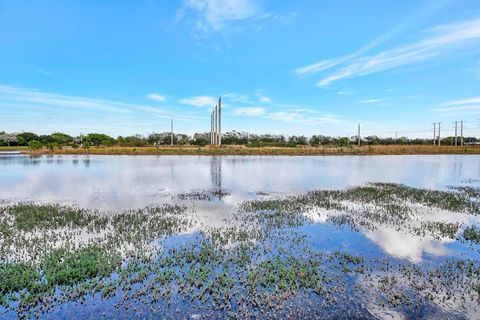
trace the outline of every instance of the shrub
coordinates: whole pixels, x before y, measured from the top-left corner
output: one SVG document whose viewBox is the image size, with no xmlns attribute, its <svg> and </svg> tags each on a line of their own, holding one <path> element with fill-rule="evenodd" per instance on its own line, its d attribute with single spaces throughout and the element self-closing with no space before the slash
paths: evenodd
<svg viewBox="0 0 480 320">
<path fill-rule="evenodd" d="M 41 148 L 42 148 L 42 143 L 36 140 L 32 140 L 28 143 L 28 147 L 32 150 L 37 150 Z"/>
</svg>

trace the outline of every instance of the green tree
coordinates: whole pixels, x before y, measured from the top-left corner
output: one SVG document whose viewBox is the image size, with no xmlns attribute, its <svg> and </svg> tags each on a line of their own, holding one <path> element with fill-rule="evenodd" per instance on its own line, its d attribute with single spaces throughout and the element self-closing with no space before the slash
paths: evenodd
<svg viewBox="0 0 480 320">
<path fill-rule="evenodd" d="M 39 141 L 39 137 L 37 134 L 29 132 L 24 132 L 17 135 L 18 143 L 18 145 L 25 146 L 29 145 L 30 141 L 35 140 Z"/>
<path fill-rule="evenodd" d="M 28 144 L 28 147 L 32 150 L 37 150 L 43 147 L 42 143 L 36 140 L 30 140 Z"/>
<path fill-rule="evenodd" d="M 60 145 L 67 145 L 72 143 L 74 139 L 70 136 L 66 134 L 62 133 L 54 133 L 50 135 L 53 141 L 52 142 L 57 144 Z"/>
<path fill-rule="evenodd" d="M 345 146 L 349 145 L 350 141 L 351 140 L 347 137 L 342 137 L 338 140 L 338 144 L 341 146 Z"/>
<path fill-rule="evenodd" d="M 85 136 L 84 141 L 85 139 L 85 144 L 96 146 L 111 146 L 115 144 L 116 140 L 113 138 L 105 134 L 94 133 L 90 133 Z"/>
</svg>

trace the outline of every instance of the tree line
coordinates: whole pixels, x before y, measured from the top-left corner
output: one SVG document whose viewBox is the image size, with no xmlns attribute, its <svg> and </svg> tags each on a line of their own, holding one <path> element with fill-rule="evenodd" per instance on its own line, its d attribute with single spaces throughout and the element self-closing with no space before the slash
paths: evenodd
<svg viewBox="0 0 480 320">
<path fill-rule="evenodd" d="M 153 133 L 146 136 L 138 135 L 113 137 L 100 133 L 91 133 L 77 136 L 73 136 L 59 132 L 46 135 L 39 135 L 31 132 L 13 133 L 0 132 L 0 146 L 27 146 L 33 149 L 37 149 L 46 147 L 51 149 L 66 146 L 74 147 L 107 146 L 123 146 L 128 147 L 159 146 L 171 144 L 171 132 Z M 232 131 L 222 134 L 222 144 L 229 145 L 242 145 L 255 147 L 268 146 L 288 147 L 303 146 L 341 146 L 356 145 L 358 141 L 356 136 L 346 137 L 336 137 L 321 135 L 315 135 L 308 137 L 301 135 L 294 135 L 290 136 L 267 134 L 254 134 L 243 132 Z M 410 138 L 404 137 L 396 138 L 384 138 L 373 135 L 362 137 L 360 142 L 364 145 L 424 145 L 433 144 L 432 139 Z M 191 136 L 184 134 L 173 134 L 173 145 L 192 145 L 203 146 L 210 143 L 210 132 L 198 133 Z M 454 145 L 454 137 L 446 137 L 441 140 L 441 145 Z M 480 142 L 480 139 L 473 137 L 465 137 L 465 142 Z"/>
</svg>

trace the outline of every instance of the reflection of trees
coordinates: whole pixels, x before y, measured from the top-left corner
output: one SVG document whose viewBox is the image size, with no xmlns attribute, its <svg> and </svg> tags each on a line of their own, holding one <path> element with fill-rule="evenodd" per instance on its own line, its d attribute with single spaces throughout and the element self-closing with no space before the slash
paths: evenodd
<svg viewBox="0 0 480 320">
<path fill-rule="evenodd" d="M 90 158 L 89 156 L 85 156 L 87 157 L 82 160 L 82 161 L 85 167 L 89 167 L 90 165 Z"/>
<path fill-rule="evenodd" d="M 221 169 L 223 156 L 211 156 L 210 159 L 210 167 L 211 181 L 212 187 L 216 193 L 217 191 L 218 193 L 220 198 L 221 198 L 222 190 L 222 171 Z"/>
<path fill-rule="evenodd" d="M 23 157 L 24 160 L 23 163 L 24 166 L 32 166 L 39 165 L 41 162 L 41 155 L 30 155 L 26 157 Z"/>
<path fill-rule="evenodd" d="M 15 163 L 21 164 L 24 166 L 38 165 L 40 162 L 40 156 L 26 156 L 19 153 L 6 153 L 4 154 L 0 153 L 0 165 L 4 166 L 8 166 L 12 164 L 17 164 Z"/>
</svg>

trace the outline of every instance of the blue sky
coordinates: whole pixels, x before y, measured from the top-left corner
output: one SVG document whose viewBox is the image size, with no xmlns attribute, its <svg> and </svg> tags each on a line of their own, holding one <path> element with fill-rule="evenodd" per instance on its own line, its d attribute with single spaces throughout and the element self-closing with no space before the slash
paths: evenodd
<svg viewBox="0 0 480 320">
<path fill-rule="evenodd" d="M 0 129 L 10 132 L 29 131 L 48 133 L 59 131 L 69 133 L 103 132 L 113 135 L 145 134 L 169 130 L 170 118 L 174 118 L 176 131 L 192 134 L 209 130 L 210 112 L 217 98 L 222 95 L 224 103 L 224 130 L 250 131 L 255 133 L 354 135 L 357 123 L 361 123 L 363 134 L 411 136 L 430 137 L 433 133 L 432 122 L 442 122 L 443 134 L 453 134 L 453 121 L 465 120 L 465 135 L 480 135 L 480 4 L 479 0 L 331 1 L 218 0 L 140 1 L 0 1 Z"/>
</svg>

